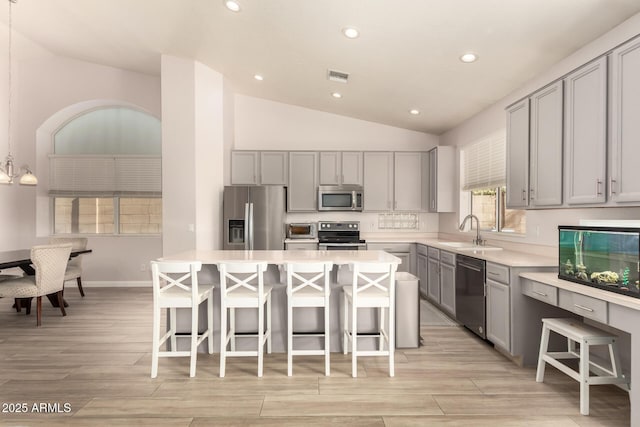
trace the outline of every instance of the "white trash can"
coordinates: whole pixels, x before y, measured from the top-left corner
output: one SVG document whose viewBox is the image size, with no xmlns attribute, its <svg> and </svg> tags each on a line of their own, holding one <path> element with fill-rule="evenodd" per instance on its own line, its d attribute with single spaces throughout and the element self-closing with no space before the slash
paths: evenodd
<svg viewBox="0 0 640 427">
<path fill-rule="evenodd" d="M 395 303 L 396 319 L 396 348 L 418 348 L 420 340 L 420 308 L 419 285 L 419 278 L 407 272 L 396 272 L 395 276 L 396 282 L 396 299 Z"/>
</svg>

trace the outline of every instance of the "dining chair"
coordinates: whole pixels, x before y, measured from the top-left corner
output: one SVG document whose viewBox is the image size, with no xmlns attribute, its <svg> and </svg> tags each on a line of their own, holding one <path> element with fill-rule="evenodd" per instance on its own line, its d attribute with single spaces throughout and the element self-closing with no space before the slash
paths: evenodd
<svg viewBox="0 0 640 427">
<path fill-rule="evenodd" d="M 70 243 L 65 244 L 39 245 L 31 248 L 30 256 L 35 272 L 35 276 L 26 276 L 14 279 L 4 280 L 0 288 L 0 297 L 15 298 L 16 310 L 20 311 L 23 301 L 27 300 L 26 312 L 30 315 L 31 299 L 37 297 L 37 326 L 41 326 L 42 312 L 42 296 L 56 293 L 61 315 L 66 316 L 62 294 L 64 286 L 65 271 L 72 247 Z"/>
<path fill-rule="evenodd" d="M 343 351 L 346 355 L 348 351 L 348 343 L 351 342 L 352 364 L 352 377 L 357 377 L 357 356 L 388 356 L 390 377 L 394 377 L 395 327 L 395 274 L 398 264 L 390 263 L 377 263 L 357 262 L 348 264 L 353 273 L 352 284 L 343 287 L 343 307 L 344 311 L 343 326 Z M 358 350 L 358 308 L 378 308 L 378 331 L 374 334 L 366 334 L 366 336 L 378 336 L 377 350 Z"/>
<path fill-rule="evenodd" d="M 292 376 L 293 355 L 325 355 L 325 375 L 330 376 L 330 273 L 333 267 L 332 262 L 310 262 L 308 263 L 289 263 L 285 264 L 287 279 L 287 290 L 287 370 L 288 376 Z M 320 333 L 294 332 L 294 308 L 323 308 L 324 331 Z M 294 338 L 310 336 L 319 336 L 324 338 L 324 344 L 322 349 L 294 349 Z"/>
<path fill-rule="evenodd" d="M 198 346 L 207 338 L 208 353 L 213 354 L 213 285 L 200 285 L 197 278 L 202 266 L 201 262 L 193 261 L 152 261 L 151 266 L 154 304 L 153 311 L 152 362 L 151 377 L 156 379 L 158 370 L 158 362 L 160 357 L 190 357 L 190 377 L 195 377 Z M 177 344 L 177 308 L 191 310 L 190 350 L 186 351 L 179 351 Z M 199 305 L 207 300 L 207 329 L 199 334 Z M 161 336 L 161 309 L 167 309 L 169 313 L 169 329 Z M 161 346 L 170 339 L 170 350 L 161 352 Z"/>
<path fill-rule="evenodd" d="M 264 273 L 267 268 L 267 263 L 261 262 L 241 262 L 236 263 L 219 263 L 218 268 L 220 276 L 221 298 L 221 331 L 220 354 L 220 377 L 225 377 L 226 358 L 233 356 L 258 356 L 258 377 L 262 377 L 263 371 L 264 345 L 267 344 L 267 352 L 271 354 L 271 293 L 273 286 L 264 284 Z M 257 336 L 257 345 L 255 350 L 236 350 L 236 343 L 237 337 L 235 312 L 237 308 L 257 308 L 258 320 L 257 333 L 249 336 Z M 264 326 L 266 313 L 266 328 Z M 249 334 L 242 334 L 245 338 Z M 226 350 L 229 345 L 231 350 Z M 227 317 L 229 321 L 227 327 Z"/>
<path fill-rule="evenodd" d="M 85 295 L 83 290 L 81 277 L 82 275 L 82 259 L 83 255 L 78 255 L 78 256 L 71 258 L 68 262 L 64 281 L 76 280 L 79 291 L 83 298 Z M 49 244 L 72 243 L 72 250 L 84 250 L 87 246 L 87 238 L 55 237 L 51 237 L 49 240 Z"/>
</svg>

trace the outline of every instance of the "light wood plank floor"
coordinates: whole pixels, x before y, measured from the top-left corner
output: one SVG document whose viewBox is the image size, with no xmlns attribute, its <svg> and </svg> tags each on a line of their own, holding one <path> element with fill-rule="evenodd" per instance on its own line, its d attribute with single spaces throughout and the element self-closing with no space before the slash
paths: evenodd
<svg viewBox="0 0 640 427">
<path fill-rule="evenodd" d="M 385 358 L 362 358 L 359 362 L 359 379 L 350 378 L 350 356 L 332 353 L 332 376 L 324 377 L 322 357 L 298 357 L 294 359 L 294 377 L 286 377 L 286 358 L 283 353 L 265 356 L 264 378 L 256 378 L 256 358 L 229 358 L 226 379 L 218 378 L 218 355 L 199 354 L 196 378 L 188 378 L 188 358 L 161 359 L 158 378 L 150 379 L 151 319 L 151 289 L 131 288 L 118 289 L 86 288 L 86 298 L 80 298 L 76 288 L 69 286 L 65 296 L 70 305 L 64 318 L 48 302 L 44 303 L 43 327 L 35 328 L 35 311 L 28 317 L 11 309 L 12 301 L 0 298 L 0 400 L 4 410 L 0 415 L 0 425 L 138 425 L 161 426 L 249 425 L 274 426 L 290 425 L 417 426 L 629 426 L 630 407 L 627 394 L 614 386 L 591 387 L 591 417 L 579 415 L 579 384 L 548 366 L 544 384 L 536 384 L 534 368 L 521 369 L 459 326 L 422 326 L 423 346 L 418 349 L 397 350 L 396 377 L 389 379 Z M 15 413 L 10 404 L 27 404 L 28 413 Z M 50 405 L 41 412 L 34 412 L 42 402 Z"/>
</svg>

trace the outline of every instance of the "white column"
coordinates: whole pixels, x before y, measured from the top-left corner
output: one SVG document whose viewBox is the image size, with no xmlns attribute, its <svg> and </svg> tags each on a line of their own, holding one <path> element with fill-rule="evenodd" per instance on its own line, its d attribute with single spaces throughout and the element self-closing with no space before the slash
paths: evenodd
<svg viewBox="0 0 640 427">
<path fill-rule="evenodd" d="M 163 254 L 166 255 L 192 249 L 221 249 L 222 213 L 224 125 L 224 104 L 223 75 L 195 61 L 164 55 L 161 62 L 162 118 L 163 196 Z"/>
</svg>

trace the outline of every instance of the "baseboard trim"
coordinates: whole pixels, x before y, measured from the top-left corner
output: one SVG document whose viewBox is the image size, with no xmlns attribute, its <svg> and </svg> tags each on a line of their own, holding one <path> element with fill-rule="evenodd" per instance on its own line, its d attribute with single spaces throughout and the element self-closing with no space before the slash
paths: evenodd
<svg viewBox="0 0 640 427">
<path fill-rule="evenodd" d="M 82 286 L 87 288 L 96 287 L 112 287 L 116 288 L 125 287 L 151 287 L 152 285 L 151 281 L 83 281 Z"/>
</svg>

